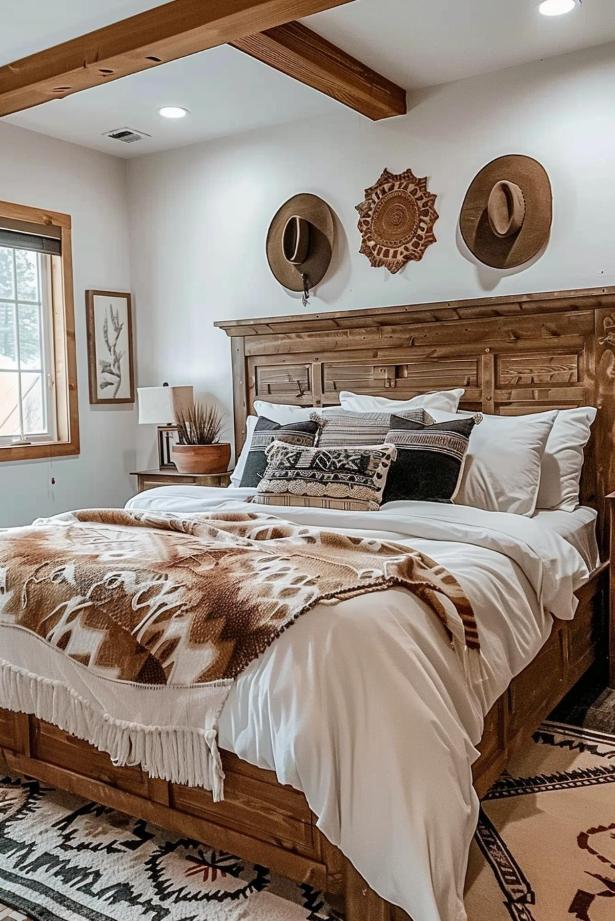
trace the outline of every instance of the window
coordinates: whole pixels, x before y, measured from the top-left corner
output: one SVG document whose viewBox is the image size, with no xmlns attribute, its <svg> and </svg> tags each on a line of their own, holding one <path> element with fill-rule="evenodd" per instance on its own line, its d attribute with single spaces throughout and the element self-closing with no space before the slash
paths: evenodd
<svg viewBox="0 0 615 921">
<path fill-rule="evenodd" d="M 65 215 L 43 213 L 35 209 L 0 203 L 0 460 L 16 460 L 79 453 L 70 245 L 70 218 Z"/>
<path fill-rule="evenodd" d="M 53 398 L 53 367 L 50 299 L 49 295 L 50 257 L 27 250 L 0 246 L 0 438 L 3 443 L 21 443 L 55 439 L 55 406 Z"/>
</svg>

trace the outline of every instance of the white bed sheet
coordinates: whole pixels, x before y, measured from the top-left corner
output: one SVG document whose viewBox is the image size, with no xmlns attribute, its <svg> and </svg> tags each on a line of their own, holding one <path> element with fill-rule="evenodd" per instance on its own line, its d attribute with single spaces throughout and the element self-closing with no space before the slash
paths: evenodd
<svg viewBox="0 0 615 921">
<path fill-rule="evenodd" d="M 588 507 L 581 506 L 573 511 L 549 510 L 537 510 L 533 517 L 534 521 L 545 527 L 550 528 L 572 545 L 581 555 L 590 571 L 596 569 L 600 564 L 600 557 L 596 534 L 597 516 L 596 510 Z"/>
<path fill-rule="evenodd" d="M 513 678 L 539 651 L 552 630 L 551 610 L 566 619 L 574 614 L 573 591 L 588 577 L 588 569 L 574 546 L 541 520 L 456 506 L 391 502 L 379 512 L 363 514 L 309 509 L 279 509 L 280 518 L 405 542 L 435 558 L 457 577 L 474 606 L 481 642 L 480 676 L 470 689 L 466 671 L 430 608 L 400 588 L 368 595 L 333 605 L 318 605 L 282 636 L 239 677 L 220 715 L 219 744 L 255 765 L 275 771 L 280 781 L 303 791 L 326 837 L 340 847 L 375 890 L 419 921 L 466 921 L 463 892 L 468 850 L 479 810 L 470 774 L 483 728 L 483 716 Z M 165 510 L 181 514 L 225 508 L 273 513 L 271 507 L 244 504 L 254 490 L 232 488 L 223 490 L 179 486 L 147 491 L 131 500 L 127 507 Z"/>
</svg>

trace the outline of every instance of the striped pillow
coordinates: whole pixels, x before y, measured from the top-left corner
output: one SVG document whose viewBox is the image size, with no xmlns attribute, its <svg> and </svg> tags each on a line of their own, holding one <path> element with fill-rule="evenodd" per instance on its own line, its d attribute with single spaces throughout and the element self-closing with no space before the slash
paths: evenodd
<svg viewBox="0 0 615 921">
<path fill-rule="evenodd" d="M 259 484 L 257 493 L 253 501 L 269 505 L 304 506 L 364 511 L 377 511 L 381 503 L 388 473 L 397 453 L 393 445 L 320 448 L 297 447 L 276 440 L 267 449 L 268 466 Z"/>
<path fill-rule="evenodd" d="M 449 503 L 457 488 L 472 431 L 480 416 L 470 416 L 449 421 L 426 425 L 393 415 L 391 419 L 391 429 L 385 438 L 386 442 L 395 445 L 398 451 L 397 459 L 391 468 L 383 501 L 417 500 Z"/>
<path fill-rule="evenodd" d="M 382 445 L 391 427 L 391 412 L 354 412 L 336 408 L 313 414 L 311 418 L 319 423 L 321 427 L 317 447 Z M 412 410 L 406 410 L 396 414 L 402 418 L 425 424 L 431 424 L 435 421 L 425 410 L 419 408 Z"/>
</svg>

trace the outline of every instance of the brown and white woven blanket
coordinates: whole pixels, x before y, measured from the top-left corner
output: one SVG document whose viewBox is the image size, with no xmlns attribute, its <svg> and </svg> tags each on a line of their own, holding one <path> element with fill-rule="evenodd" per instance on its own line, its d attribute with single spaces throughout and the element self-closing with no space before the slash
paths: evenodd
<svg viewBox="0 0 615 921">
<path fill-rule="evenodd" d="M 0 655 L 0 706 L 34 713 L 109 752 L 117 763 L 139 763 L 153 775 L 211 788 L 216 799 L 223 797 L 223 774 L 216 743 L 217 718 L 234 679 L 302 614 L 321 602 L 333 602 L 399 585 L 430 605 L 452 641 L 455 634 L 469 650 L 480 648 L 472 607 L 454 576 L 420 552 L 392 543 L 291 524 L 259 513 L 210 513 L 184 517 L 135 511 L 91 510 L 67 514 L 29 527 L 0 532 L 0 627 L 5 627 Z M 23 669 L 22 644 L 40 642 L 41 674 Z M 190 708 L 201 708 L 195 721 L 185 718 Z M 120 719 L 117 707 L 122 694 L 126 703 Z"/>
</svg>

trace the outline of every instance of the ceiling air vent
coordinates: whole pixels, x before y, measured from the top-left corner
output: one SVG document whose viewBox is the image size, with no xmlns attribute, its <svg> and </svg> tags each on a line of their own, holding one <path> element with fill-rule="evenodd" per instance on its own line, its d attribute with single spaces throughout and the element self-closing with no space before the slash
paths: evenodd
<svg viewBox="0 0 615 921">
<path fill-rule="evenodd" d="M 104 136 L 108 137 L 108 138 L 130 144 L 141 140 L 150 137 L 147 133 L 138 131 L 126 127 L 124 128 L 116 129 L 105 133 Z"/>
</svg>

